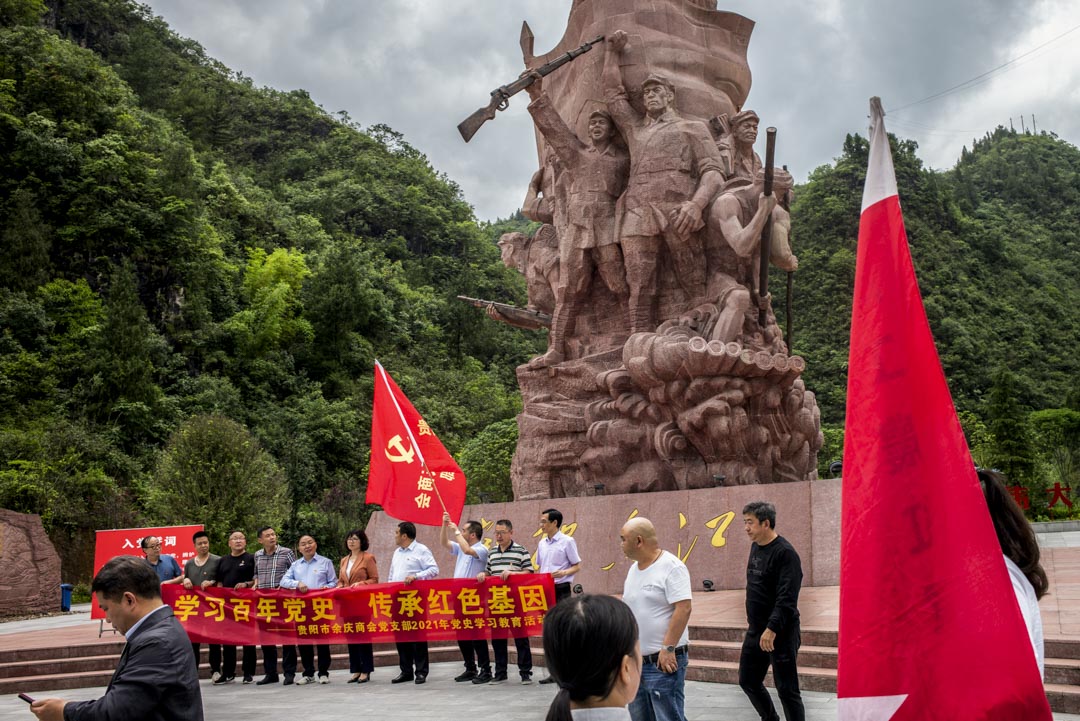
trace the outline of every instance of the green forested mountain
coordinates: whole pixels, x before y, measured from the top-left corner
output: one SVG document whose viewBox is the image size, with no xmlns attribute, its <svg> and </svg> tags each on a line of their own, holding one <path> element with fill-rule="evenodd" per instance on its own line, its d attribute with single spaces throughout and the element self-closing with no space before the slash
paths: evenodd
<svg viewBox="0 0 1080 721">
<path fill-rule="evenodd" d="M 1029 488 L 1033 515 L 1046 512 L 1046 485 L 1080 486 L 1080 253 L 1080 150 L 1050 134 L 1020 134 L 1000 127 L 963 150 L 956 168 L 944 173 L 924 169 L 913 142 L 891 139 L 905 224 L 925 307 L 951 390 L 978 463 L 1010 471 L 1013 478 Z M 794 351 L 807 358 L 806 384 L 817 392 L 828 439 L 821 465 L 840 455 L 835 443 L 843 423 L 847 354 L 861 195 L 869 151 L 868 140 L 849 135 L 835 164 L 818 168 L 797 192 L 793 209 L 794 245 L 801 261 L 793 293 Z M 774 307 L 785 307 L 784 279 L 777 274 L 770 286 L 779 289 Z M 1018 439 L 1022 458 L 1007 448 Z"/>
<path fill-rule="evenodd" d="M 465 467 L 474 500 L 481 489 L 504 499 L 519 406 L 513 368 L 543 347 L 542 337 L 495 324 L 453 298 L 458 294 L 524 302 L 524 283 L 501 265 L 493 240 L 501 230 L 526 226 L 519 214 L 495 225 L 478 224 L 459 188 L 391 127 L 358 128 L 345 116 L 327 114 L 303 92 L 258 88 L 129 0 L 0 0 L 0 507 L 42 514 L 72 580 L 88 577 L 93 528 L 203 520 L 220 548 L 229 526 L 280 523 L 285 538 L 312 531 L 328 549 L 363 519 L 373 360 L 379 358 Z M 948 376 L 978 454 L 1026 478 L 1030 487 L 1075 477 L 1074 450 L 1080 431 L 1077 379 L 1080 151 L 1050 135 L 1019 135 L 999 129 L 966 150 L 956 169 L 942 174 L 922 168 L 909 141 L 895 146 L 902 201 L 924 297 Z M 808 358 L 807 383 L 817 391 L 832 443 L 840 442 L 849 315 L 866 141 L 849 136 L 836 163 L 818 169 L 796 194 L 794 242 L 801 260 L 794 293 L 795 351 Z M 780 315 L 784 306 L 783 277 L 772 282 Z"/>
<path fill-rule="evenodd" d="M 329 549 L 364 516 L 372 363 L 379 357 L 453 453 L 486 461 L 471 445 L 490 424 L 505 430 L 520 406 L 512 371 L 543 340 L 491 322 L 453 298 L 456 294 L 524 300 L 523 282 L 503 268 L 489 233 L 477 224 L 458 187 L 386 126 L 363 130 L 320 109 L 305 93 L 260 88 L 206 56 L 199 44 L 179 38 L 146 9 L 122 0 L 0 1 L 0 444 L 0 507 L 41 513 L 69 568 L 86 576 L 92 529 L 150 522 L 206 520 L 219 538 L 234 524 L 283 523 L 287 538 L 301 529 L 319 534 Z M 257 519 L 237 508 L 253 491 L 268 501 Z"/>
</svg>

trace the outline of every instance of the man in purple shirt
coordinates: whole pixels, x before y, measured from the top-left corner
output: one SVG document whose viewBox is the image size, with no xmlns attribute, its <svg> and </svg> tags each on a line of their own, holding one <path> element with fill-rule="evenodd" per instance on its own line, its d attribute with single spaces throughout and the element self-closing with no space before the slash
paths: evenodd
<svg viewBox="0 0 1080 721">
<path fill-rule="evenodd" d="M 544 536 L 540 540 L 537 551 L 537 561 L 540 573 L 550 573 L 554 581 L 556 603 L 570 597 L 574 575 L 581 569 L 581 561 L 574 539 L 561 532 L 563 516 L 557 509 L 547 509 L 540 515 L 540 526 Z M 541 685 L 555 682 L 551 676 L 540 680 Z"/>
<path fill-rule="evenodd" d="M 335 588 L 338 583 L 338 573 L 333 563 L 327 558 L 317 554 L 317 543 L 311 535 L 302 535 L 299 540 L 297 547 L 303 556 L 292 564 L 281 582 L 281 588 L 294 589 L 301 593 L 326 588 Z M 329 673 L 331 661 L 330 647 L 326 644 L 317 644 L 313 649 L 312 645 L 299 645 L 299 653 L 303 669 L 303 676 L 298 683 L 301 685 L 313 683 L 315 679 L 314 660 L 316 650 L 318 654 L 318 683 L 323 684 L 329 683 Z"/>
</svg>

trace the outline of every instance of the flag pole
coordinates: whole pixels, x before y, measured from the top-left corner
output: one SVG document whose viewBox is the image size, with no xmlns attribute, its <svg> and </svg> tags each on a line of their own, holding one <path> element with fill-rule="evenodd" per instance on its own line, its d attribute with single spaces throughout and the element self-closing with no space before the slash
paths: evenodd
<svg viewBox="0 0 1080 721">
<path fill-rule="evenodd" d="M 409 437 L 410 442 L 418 456 L 422 467 L 422 471 L 432 478 L 432 486 L 441 507 L 444 513 L 448 513 L 447 509 L 437 486 L 437 478 L 431 471 L 427 464 L 422 451 L 414 436 L 406 420 L 395 395 L 390 391 L 389 384 L 386 379 L 386 374 L 385 370 L 379 361 L 375 359 L 375 366 L 379 372 L 383 382 L 388 391 L 388 394 L 393 402 L 399 418 Z"/>
</svg>

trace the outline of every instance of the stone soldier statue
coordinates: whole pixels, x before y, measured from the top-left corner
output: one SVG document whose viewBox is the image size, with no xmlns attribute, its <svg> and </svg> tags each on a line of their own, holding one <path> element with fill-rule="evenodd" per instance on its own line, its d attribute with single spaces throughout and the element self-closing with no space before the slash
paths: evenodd
<svg viewBox="0 0 1080 721">
<path fill-rule="evenodd" d="M 753 148 L 758 135 L 759 119 L 754 110 L 744 110 L 727 119 L 722 117 L 717 119 L 723 131 L 717 141 L 718 148 L 724 161 L 725 180 L 741 179 L 752 182 L 763 166 L 760 158 Z"/>
<path fill-rule="evenodd" d="M 773 195 L 763 195 L 763 169 L 759 168 L 752 183 L 742 179 L 732 188 L 728 188 L 716 198 L 710 211 L 706 255 L 709 276 L 707 298 L 719 308 L 720 314 L 709 335 L 710 339 L 724 342 L 740 340 L 745 314 L 750 305 L 750 288 L 755 286 L 762 231 L 768 218 L 772 215 L 771 240 L 771 262 L 784 270 L 795 271 L 798 259 L 791 253 L 789 241 L 790 214 L 777 204 L 777 197 L 784 197 L 792 187 L 793 179 L 788 172 L 781 169 L 774 170 Z M 769 302 L 767 296 L 758 302 Z"/>
<path fill-rule="evenodd" d="M 525 277 L 528 300 L 528 309 L 549 315 L 553 314 L 556 304 L 556 290 L 559 285 L 559 253 L 555 229 L 548 223 L 539 228 L 531 239 L 521 232 L 503 233 L 498 242 L 502 261 L 506 267 L 515 269 Z M 538 323 L 523 323 L 517 318 L 511 318 L 501 313 L 497 307 L 493 305 L 487 308 L 487 314 L 491 319 L 528 329 L 536 329 L 543 326 Z"/>
<path fill-rule="evenodd" d="M 667 244 L 680 283 L 690 296 L 699 296 L 705 291 L 705 269 L 702 260 L 702 245 L 697 233 L 704 225 L 706 210 L 723 183 L 722 159 L 707 126 L 700 121 L 681 118 L 674 109 L 674 87 L 664 78 L 655 74 L 647 77 L 642 86 L 645 115 L 639 114 L 630 104 L 621 76 L 619 58 L 626 44 L 626 33 L 617 31 L 608 37 L 603 72 L 603 79 L 609 111 L 628 143 L 631 159 L 630 177 L 624 199 L 625 213 L 621 220 L 620 238 L 627 271 L 631 332 L 650 332 L 656 328 L 653 304 L 657 275 L 657 264 L 662 242 Z"/>
<path fill-rule="evenodd" d="M 613 294 L 622 297 L 628 295 L 624 266 L 614 229 L 615 206 L 625 187 L 630 162 L 627 153 L 615 143 L 615 127 L 608 112 L 597 110 L 590 115 L 588 123 L 589 143 L 581 141 L 559 115 L 544 92 L 541 77 L 534 73 L 534 80 L 527 90 L 532 100 L 528 109 L 549 147 L 561 163 L 562 173 L 560 181 L 566 184 L 564 225 L 559 226 L 560 277 L 550 334 L 549 352 L 530 363 L 530 367 L 543 367 L 559 363 L 565 358 L 565 338 L 573 331 L 575 318 L 588 295 L 595 269 Z"/>
</svg>

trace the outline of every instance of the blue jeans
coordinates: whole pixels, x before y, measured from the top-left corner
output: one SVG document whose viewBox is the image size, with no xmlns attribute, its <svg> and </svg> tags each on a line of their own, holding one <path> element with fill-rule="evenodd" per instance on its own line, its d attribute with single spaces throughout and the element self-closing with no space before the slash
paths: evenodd
<svg viewBox="0 0 1080 721">
<path fill-rule="evenodd" d="M 678 669 L 673 673 L 664 673 L 654 663 L 643 662 L 641 681 L 636 697 L 628 707 L 633 721 L 685 721 L 685 679 L 688 662 L 688 653 L 676 654 Z"/>
</svg>

